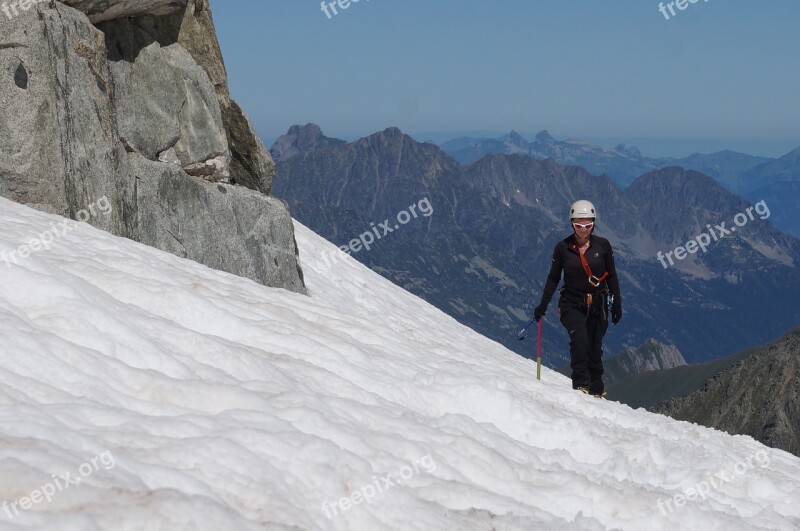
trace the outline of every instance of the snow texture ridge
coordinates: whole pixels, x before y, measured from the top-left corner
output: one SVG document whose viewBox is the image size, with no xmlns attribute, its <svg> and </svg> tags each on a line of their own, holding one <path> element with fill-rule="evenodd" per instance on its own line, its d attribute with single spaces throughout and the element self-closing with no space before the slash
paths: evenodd
<svg viewBox="0 0 800 531">
<path fill-rule="evenodd" d="M 573 392 L 566 378 L 546 368 L 537 382 L 534 364 L 474 332 L 362 266 L 301 225 L 295 227 L 309 296 L 263 286 L 70 220 L 66 234 L 26 258 L 0 263 L 0 498 L 0 529 L 306 529 L 310 530 L 609 529 L 797 529 L 800 525 L 800 460 L 783 451 L 766 448 L 748 437 L 730 435 Z M 63 220 L 0 198 L 0 259 Z M 57 480 L 70 472 L 73 484 Z"/>
</svg>

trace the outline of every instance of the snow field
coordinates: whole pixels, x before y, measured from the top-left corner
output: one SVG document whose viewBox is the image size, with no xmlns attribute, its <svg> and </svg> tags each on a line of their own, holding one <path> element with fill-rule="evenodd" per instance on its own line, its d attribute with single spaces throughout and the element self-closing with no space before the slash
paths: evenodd
<svg viewBox="0 0 800 531">
<path fill-rule="evenodd" d="M 15 263 L 0 263 L 5 282 L 0 283 L 0 501 L 1 529 L 419 529 L 794 529 L 800 527 L 800 459 L 756 442 L 573 392 L 566 378 L 546 368 L 537 382 L 534 363 L 477 334 L 349 258 L 329 260 L 336 248 L 296 222 L 297 239 L 309 296 L 272 289 L 77 223 L 51 246 Z M 18 248 L 62 219 L 0 199 L 0 252 Z M 79 477 L 81 465 L 107 452 L 115 466 L 100 466 L 80 481 L 23 511 L 20 501 L 67 471 Z M 709 491 L 679 505 L 674 497 L 708 483 Z M 716 474 L 731 478 L 710 487 Z"/>
</svg>

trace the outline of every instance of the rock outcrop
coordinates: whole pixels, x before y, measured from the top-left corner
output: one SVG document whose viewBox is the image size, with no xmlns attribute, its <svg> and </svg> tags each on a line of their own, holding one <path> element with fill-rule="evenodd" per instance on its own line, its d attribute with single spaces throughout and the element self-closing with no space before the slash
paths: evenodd
<svg viewBox="0 0 800 531">
<path fill-rule="evenodd" d="M 62 2 L 86 14 L 92 23 L 97 23 L 113 19 L 125 17 L 134 17 L 146 15 L 164 16 L 186 8 L 187 0 L 62 0 Z"/>
<path fill-rule="evenodd" d="M 291 220 L 285 203 L 269 195 L 275 166 L 242 109 L 229 97 L 227 77 L 207 0 L 66 0 L 32 3 L 12 17 L 0 16 L 0 72 L 6 72 L 0 78 L 0 195 L 29 206 L 75 219 L 76 213 L 102 196 L 113 206 L 112 215 L 90 219 L 99 228 L 268 285 L 304 293 Z"/>
<path fill-rule="evenodd" d="M 696 423 L 731 433 L 748 435 L 768 446 L 779 448 L 800 456 L 800 327 L 777 341 L 759 350 L 735 365 L 709 379 L 700 390 L 683 397 L 673 398 L 655 406 L 652 410 L 678 419 Z"/>
<path fill-rule="evenodd" d="M 686 361 L 676 346 L 664 344 L 653 338 L 649 338 L 644 343 L 637 347 L 627 347 L 605 361 L 605 379 L 607 384 L 626 377 L 651 371 L 662 370 L 686 365 Z"/>
</svg>

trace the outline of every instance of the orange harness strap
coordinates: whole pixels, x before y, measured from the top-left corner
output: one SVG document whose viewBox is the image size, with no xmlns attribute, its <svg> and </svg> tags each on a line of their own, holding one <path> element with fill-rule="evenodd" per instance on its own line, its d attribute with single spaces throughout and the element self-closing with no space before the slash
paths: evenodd
<svg viewBox="0 0 800 531">
<path fill-rule="evenodd" d="M 607 270 L 602 276 L 598 278 L 593 274 L 587 261 L 584 255 L 580 250 L 576 242 L 574 245 L 577 252 L 578 252 L 582 266 L 588 277 L 589 283 L 594 287 L 599 287 L 602 283 L 609 275 Z"/>
</svg>

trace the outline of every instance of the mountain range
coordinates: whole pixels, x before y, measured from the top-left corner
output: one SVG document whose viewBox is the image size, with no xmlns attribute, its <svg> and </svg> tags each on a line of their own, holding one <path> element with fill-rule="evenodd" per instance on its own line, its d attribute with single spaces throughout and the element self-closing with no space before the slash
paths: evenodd
<svg viewBox="0 0 800 531">
<path fill-rule="evenodd" d="M 636 147 L 620 144 L 611 149 L 606 148 L 584 141 L 571 139 L 557 140 L 546 130 L 539 132 L 531 143 L 513 129 L 509 134 L 496 138 L 480 138 L 460 137 L 443 143 L 440 148 L 463 164 L 469 164 L 490 153 L 518 154 L 540 159 L 552 158 L 562 164 L 583 166 L 592 174 L 609 174 L 615 182 L 624 187 L 629 185 L 640 175 L 650 170 L 671 166 L 677 166 L 702 172 L 713 177 L 732 191 L 743 191 L 737 178 L 744 173 L 765 164 L 774 163 L 775 159 L 760 157 L 729 151 L 722 151 L 710 154 L 697 153 L 685 158 L 672 158 L 668 157 L 654 158 L 643 156 Z"/>
<path fill-rule="evenodd" d="M 350 143 L 325 138 L 317 126 L 296 127 L 272 147 L 277 166 L 273 192 L 288 202 L 294 217 L 334 243 L 344 245 L 425 198 L 434 207 L 431 217 L 419 217 L 385 235 L 367 249 L 351 252 L 355 258 L 469 326 L 525 356 L 533 356 L 533 345 L 516 341 L 516 333 L 538 301 L 554 244 L 569 233 L 567 209 L 573 200 L 590 197 L 599 207 L 597 231 L 614 245 L 623 288 L 624 324 L 610 331 L 605 342 L 612 353 L 650 338 L 676 346 L 689 362 L 699 362 L 738 352 L 743 346 L 766 342 L 800 320 L 800 311 L 792 294 L 800 291 L 800 242 L 757 217 L 738 231 L 672 265 L 659 263 L 657 252 L 667 253 L 717 224 L 727 223 L 751 206 L 746 200 L 731 193 L 709 176 L 676 167 L 648 171 L 624 190 L 607 175 L 593 175 L 582 167 L 561 165 L 553 159 L 537 160 L 529 156 L 490 153 L 464 167 L 434 144 L 420 143 L 393 127 Z M 554 315 L 545 317 L 545 363 L 557 367 L 567 360 L 566 336 Z M 287 155 L 277 146 L 301 146 Z"/>
<path fill-rule="evenodd" d="M 622 144 L 613 149 L 606 149 L 590 143 L 574 140 L 558 141 L 545 130 L 537 134 L 533 142 L 529 142 L 516 131 L 495 139 L 462 137 L 443 143 L 440 148 L 461 163 L 466 165 L 476 161 L 488 154 L 513 154 L 529 156 L 540 160 L 551 158 L 565 165 L 575 165 L 584 167 L 591 173 L 600 174 L 607 173 L 620 184 L 625 185 L 629 184 L 639 175 L 647 171 L 659 167 L 651 160 L 643 157 L 636 147 L 628 148 Z"/>
<path fill-rule="evenodd" d="M 513 154 L 528 156 L 539 160 L 551 158 L 564 165 L 580 165 L 593 174 L 607 174 L 621 187 L 627 187 L 640 175 L 648 171 L 674 166 L 697 171 L 710 176 L 730 191 L 742 195 L 754 203 L 767 199 L 777 213 L 773 223 L 783 231 L 800 236 L 800 210 L 797 206 L 800 202 L 800 147 L 778 159 L 756 156 L 725 150 L 709 154 L 696 153 L 684 158 L 662 157 L 658 158 L 644 157 L 636 147 L 628 147 L 622 144 L 610 149 L 580 140 L 557 140 L 546 130 L 537 134 L 531 143 L 513 129 L 509 134 L 496 138 L 482 138 L 460 137 L 442 143 L 440 148 L 462 164 L 470 164 L 490 153 Z"/>
</svg>

